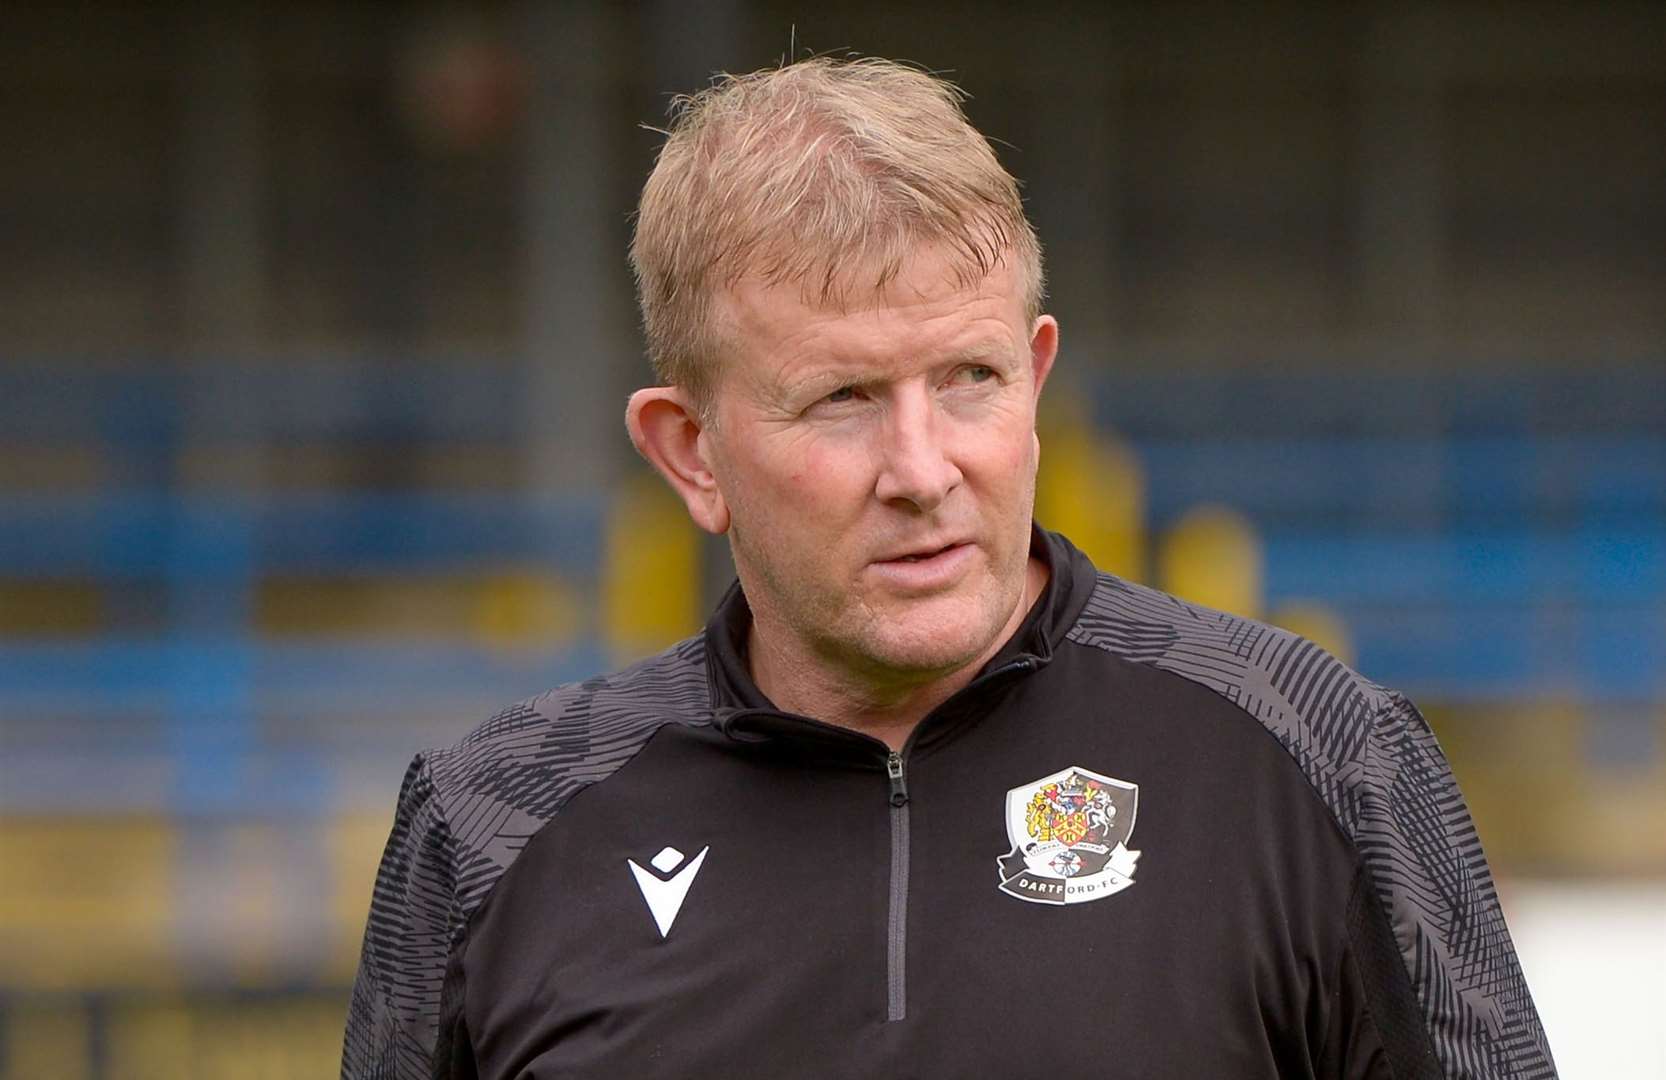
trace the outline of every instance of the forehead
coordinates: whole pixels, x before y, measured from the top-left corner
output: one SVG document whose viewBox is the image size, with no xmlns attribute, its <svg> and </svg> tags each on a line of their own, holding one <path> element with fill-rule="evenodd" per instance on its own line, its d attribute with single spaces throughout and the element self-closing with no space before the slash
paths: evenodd
<svg viewBox="0 0 1666 1080">
<path fill-rule="evenodd" d="M 1018 346 L 1025 338 L 1025 297 L 1011 257 L 1002 260 L 983 278 L 968 285 L 956 277 L 957 263 L 930 247 L 905 262 L 896 275 L 881 286 L 852 289 L 846 304 L 818 303 L 799 282 L 770 283 L 748 276 L 715 297 L 713 316 L 725 345 L 724 369 L 792 367 L 811 362 L 856 362 L 891 359 L 898 351 L 945 350 L 992 353 Z"/>
</svg>

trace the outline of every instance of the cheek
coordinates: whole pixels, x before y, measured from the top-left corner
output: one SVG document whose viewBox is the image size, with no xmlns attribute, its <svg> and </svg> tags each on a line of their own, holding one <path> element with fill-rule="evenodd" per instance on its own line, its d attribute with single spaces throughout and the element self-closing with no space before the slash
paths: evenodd
<svg viewBox="0 0 1666 1080">
<path fill-rule="evenodd" d="M 807 505 L 809 509 L 826 512 L 854 497 L 859 497 L 872 487 L 868 479 L 871 456 L 865 449 L 824 440 L 802 448 L 787 478 L 794 498 Z"/>
<path fill-rule="evenodd" d="M 802 441 L 773 448 L 776 452 L 754 458 L 739 485 L 752 509 L 775 521 L 790 520 L 800 530 L 813 530 L 817 523 L 840 517 L 840 508 L 860 499 L 872 487 L 865 474 L 870 457 L 849 447 L 823 442 Z"/>
<path fill-rule="evenodd" d="M 1015 417 L 1013 422 L 1002 426 L 1002 430 L 992 432 L 988 426 L 977 428 L 970 432 L 964 444 L 965 452 L 987 484 L 999 485 L 1005 488 L 1020 488 L 1030 483 L 1030 475 L 1037 463 L 1036 442 L 1033 425 Z"/>
</svg>

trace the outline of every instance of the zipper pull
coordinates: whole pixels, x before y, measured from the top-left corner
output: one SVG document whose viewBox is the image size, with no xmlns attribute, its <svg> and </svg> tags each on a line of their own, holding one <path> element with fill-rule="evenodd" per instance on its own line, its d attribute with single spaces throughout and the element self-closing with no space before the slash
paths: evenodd
<svg viewBox="0 0 1666 1080">
<path fill-rule="evenodd" d="M 908 802 L 908 797 L 905 780 L 903 759 L 899 752 L 893 751 L 888 754 L 886 769 L 890 784 L 890 806 L 901 808 Z"/>
</svg>

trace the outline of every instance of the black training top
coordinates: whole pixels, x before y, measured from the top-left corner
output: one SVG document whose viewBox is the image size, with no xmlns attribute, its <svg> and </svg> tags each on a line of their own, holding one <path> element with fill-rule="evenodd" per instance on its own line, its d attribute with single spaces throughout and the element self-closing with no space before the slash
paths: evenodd
<svg viewBox="0 0 1666 1080">
<path fill-rule="evenodd" d="M 343 1077 L 1033 1077 L 1061 1072 L 1146 1077 L 1554 1077 L 1554 1067 L 1469 816 L 1434 737 L 1413 706 L 1297 636 L 1101 574 L 1063 538 L 1037 530 L 1033 551 L 1050 563 L 1050 583 L 1018 632 L 972 683 L 924 719 L 899 755 L 869 737 L 775 710 L 750 679 L 744 651 L 749 609 L 734 588 L 702 634 L 621 672 L 561 688 L 497 715 L 450 749 L 419 754 L 407 774 L 376 887 L 345 1039 Z"/>
</svg>

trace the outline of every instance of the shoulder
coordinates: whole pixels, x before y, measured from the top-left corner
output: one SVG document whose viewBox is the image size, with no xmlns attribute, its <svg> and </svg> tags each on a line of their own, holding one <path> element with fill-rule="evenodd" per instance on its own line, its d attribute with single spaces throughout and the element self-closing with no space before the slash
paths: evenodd
<svg viewBox="0 0 1666 1080">
<path fill-rule="evenodd" d="M 484 776 L 521 763 L 544 759 L 546 750 L 560 748 L 566 765 L 582 765 L 588 760 L 587 752 L 606 754 L 605 746 L 628 745 L 632 735 L 649 733 L 668 723 L 695 724 L 709 722 L 710 710 L 703 635 L 698 635 L 621 670 L 560 686 L 506 707 L 474 727 L 452 747 L 425 751 L 429 774 L 442 790 L 453 793 L 466 788 L 478 788 Z"/>
<path fill-rule="evenodd" d="M 1130 662 L 1148 665 L 1214 691 L 1275 737 L 1309 780 L 1349 836 L 1357 840 L 1365 803 L 1384 799 L 1439 798 L 1450 779 L 1433 736 L 1419 714 L 1401 694 L 1370 681 L 1313 641 L 1269 624 L 1204 607 L 1109 574 L 1100 574 L 1092 594 L 1067 636 L 1069 640 Z M 1414 771 L 1426 783 L 1409 787 L 1405 764 L 1437 761 L 1441 769 Z"/>
<path fill-rule="evenodd" d="M 666 725 L 698 726 L 711 723 L 711 712 L 703 635 L 698 635 L 621 670 L 562 686 L 504 708 L 471 730 L 451 747 L 425 751 L 416 758 L 406 779 L 407 790 L 433 804 L 433 817 L 442 819 L 459 881 L 489 882 L 507 867 L 534 833 L 555 816 L 574 794 L 620 769 Z"/>
<path fill-rule="evenodd" d="M 1131 661 L 1149 664 L 1210 687 L 1276 730 L 1322 715 L 1367 715 L 1388 706 L 1395 694 L 1358 674 L 1329 652 L 1306 638 L 1272 625 L 1195 604 L 1152 588 L 1103 573 L 1067 638 Z"/>
<path fill-rule="evenodd" d="M 470 918 L 531 838 L 576 792 L 618 770 L 667 724 L 707 724 L 710 712 L 703 637 L 694 637 L 619 672 L 564 686 L 497 712 L 451 747 L 418 753 L 405 774 L 389 841 L 378 870 L 344 1045 L 342 1076 L 424 1075 L 434 1046 L 450 953 Z"/>
<path fill-rule="evenodd" d="M 1427 1040 L 1400 1031 L 1408 1062 L 1431 1050 L 1449 1076 L 1555 1076 L 1544 1036 L 1509 939 L 1480 841 L 1450 769 L 1425 719 L 1403 695 L 1366 679 L 1310 640 L 1263 623 L 1202 607 L 1103 573 L 1067 639 L 1131 662 L 1146 664 L 1210 689 L 1233 703 L 1278 740 L 1358 852 L 1364 882 L 1380 902 L 1382 948 L 1399 951 L 1405 972 L 1391 977 L 1379 966 L 1376 977 L 1395 983 L 1407 978 Z"/>
</svg>

